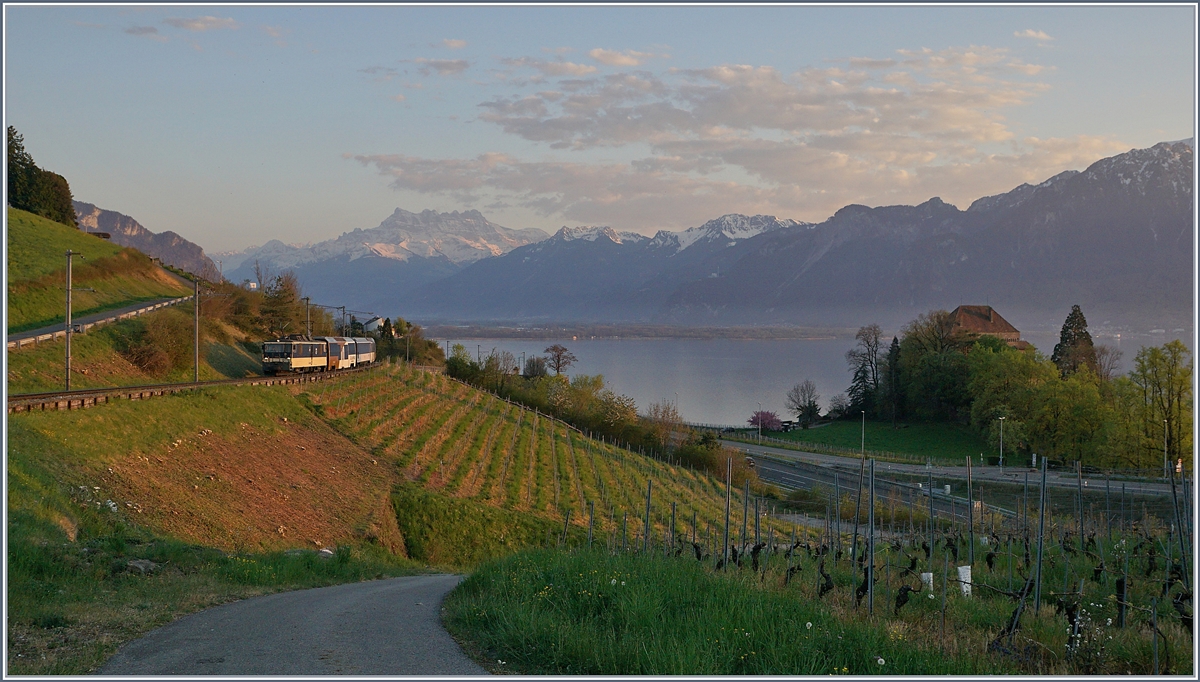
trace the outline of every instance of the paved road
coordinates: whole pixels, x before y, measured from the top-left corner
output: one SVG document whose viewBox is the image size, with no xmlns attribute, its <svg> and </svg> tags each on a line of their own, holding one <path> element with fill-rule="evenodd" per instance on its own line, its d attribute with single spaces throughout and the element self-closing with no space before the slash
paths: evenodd
<svg viewBox="0 0 1200 682">
<path fill-rule="evenodd" d="M 174 300 L 174 298 L 162 298 L 133 303 L 122 307 L 91 314 L 79 316 L 73 315 L 72 320 L 73 324 L 90 324 L 114 319 L 120 315 L 157 304 Z M 15 341 L 63 331 L 64 323 L 60 322 L 49 326 L 6 335 L 8 341 Z"/>
<path fill-rule="evenodd" d="M 100 675 L 424 675 L 486 675 L 486 671 L 469 659 L 440 625 L 440 609 L 443 598 L 463 578 L 454 574 L 395 578 L 270 595 L 219 606 L 178 620 L 122 647 L 100 671 Z"/>
<path fill-rule="evenodd" d="M 724 445 L 743 452 L 767 454 L 782 458 L 814 463 L 826 467 L 834 467 L 857 474 L 859 469 L 859 459 L 819 453 L 813 453 L 742 442 L 722 440 Z M 998 482 L 1022 485 L 1027 468 L 981 466 L 972 468 L 972 481 L 977 482 Z M 925 477 L 930 470 L 923 464 L 876 462 L 876 475 L 905 474 Z M 1130 494 L 1159 495 L 1171 495 L 1170 483 L 1126 482 L 1126 487 Z M 1078 484 L 1077 476 L 1073 472 L 1049 471 L 1047 477 L 1047 486 L 1075 488 Z M 935 466 L 931 468 L 935 479 L 966 479 L 966 466 Z M 1093 486 L 1103 489 L 1104 479 L 1085 476 L 1084 480 L 1089 489 Z M 1037 482 L 1040 477 L 1040 473 L 1030 473 L 1030 483 Z"/>
</svg>

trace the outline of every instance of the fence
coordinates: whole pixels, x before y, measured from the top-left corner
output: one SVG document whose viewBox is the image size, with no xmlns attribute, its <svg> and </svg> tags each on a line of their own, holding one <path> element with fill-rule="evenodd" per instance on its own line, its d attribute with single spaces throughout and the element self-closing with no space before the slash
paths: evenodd
<svg viewBox="0 0 1200 682">
<path fill-rule="evenodd" d="M 113 322 L 133 318 L 166 307 L 175 305 L 192 299 L 191 295 L 151 305 L 132 311 L 100 320 L 90 323 L 74 325 L 75 329 L 74 333 L 85 333 L 92 328 Z M 18 350 L 27 346 L 36 346 L 43 342 L 51 342 L 65 337 L 67 331 L 63 329 L 55 332 L 7 342 L 6 346 L 7 350 Z"/>
</svg>

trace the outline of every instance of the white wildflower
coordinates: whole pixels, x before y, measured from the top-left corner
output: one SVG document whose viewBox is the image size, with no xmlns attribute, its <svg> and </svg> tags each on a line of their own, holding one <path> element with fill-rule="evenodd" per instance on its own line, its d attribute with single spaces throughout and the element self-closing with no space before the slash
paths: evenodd
<svg viewBox="0 0 1200 682">
<path fill-rule="evenodd" d="M 877 660 L 878 665 L 882 666 L 885 665 L 885 661 L 882 657 L 878 657 Z"/>
<path fill-rule="evenodd" d="M 811 622 L 807 622 L 806 625 L 806 629 L 811 629 L 813 625 Z"/>
<path fill-rule="evenodd" d="M 617 580 L 615 578 L 611 580 L 611 585 L 615 586 L 617 584 Z"/>
</svg>

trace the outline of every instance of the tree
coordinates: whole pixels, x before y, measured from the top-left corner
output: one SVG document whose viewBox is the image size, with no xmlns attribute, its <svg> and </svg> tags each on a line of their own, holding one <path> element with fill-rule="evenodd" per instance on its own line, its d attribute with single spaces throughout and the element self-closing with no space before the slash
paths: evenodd
<svg viewBox="0 0 1200 682">
<path fill-rule="evenodd" d="M 1110 345 L 1099 345 L 1094 347 L 1096 360 L 1096 373 L 1104 382 L 1111 382 L 1117 375 L 1117 371 L 1120 365 L 1120 361 L 1123 356 L 1123 351 Z"/>
<path fill-rule="evenodd" d="M 32 211 L 44 217 L 59 223 L 77 227 L 77 218 L 73 204 L 73 198 L 67 180 L 61 175 L 42 169 L 38 169 L 32 200 L 34 205 Z"/>
<path fill-rule="evenodd" d="M 62 224 L 78 226 L 69 185 L 64 177 L 38 167 L 23 145 L 23 138 L 13 126 L 8 126 L 7 159 L 8 185 L 8 203 L 15 208 L 28 211 Z"/>
<path fill-rule="evenodd" d="M 1060 342 L 1055 346 L 1051 359 L 1058 367 L 1064 378 L 1076 372 L 1080 367 L 1085 365 L 1093 371 L 1097 371 L 1097 359 L 1093 341 L 1087 328 L 1087 323 L 1079 305 L 1073 305 L 1061 329 Z"/>
<path fill-rule="evenodd" d="M 887 407 L 894 428 L 898 417 L 902 413 L 903 397 L 903 385 L 900 379 L 900 357 L 901 349 L 898 338 L 894 336 L 883 364 L 881 392 L 882 402 Z"/>
<path fill-rule="evenodd" d="M 298 278 L 293 271 L 287 271 L 271 280 L 264 291 L 261 309 L 262 319 L 268 333 L 278 337 L 302 332 L 304 319 L 304 307 L 300 302 L 300 290 Z"/>
<path fill-rule="evenodd" d="M 848 402 L 845 394 L 839 394 L 831 398 L 826 416 L 829 419 L 840 419 L 848 413 Z"/>
<path fill-rule="evenodd" d="M 36 180 L 37 168 L 32 158 L 26 151 L 23 144 L 23 138 L 13 126 L 8 126 L 7 131 L 8 138 L 7 143 L 8 203 L 14 207 L 24 210 L 30 210 L 30 200 Z"/>
<path fill-rule="evenodd" d="M 773 431 L 779 431 L 782 427 L 782 423 L 777 414 L 772 411 L 760 410 L 754 412 L 747 422 L 753 427 L 761 427 L 762 430 Z"/>
<path fill-rule="evenodd" d="M 570 366 L 577 362 L 578 358 L 571 353 L 568 349 L 559 344 L 554 344 L 544 350 L 547 357 L 547 363 L 555 371 L 556 375 L 560 374 Z"/>
<path fill-rule="evenodd" d="M 1192 376 L 1194 369 L 1190 351 L 1178 340 L 1174 340 L 1161 347 L 1143 347 L 1136 356 L 1130 378 L 1139 390 L 1141 397 L 1144 462 L 1149 464 L 1161 462 L 1165 436 L 1168 460 L 1173 462 L 1187 454 L 1189 466 L 1193 439 L 1192 419 L 1193 411 Z"/>
<path fill-rule="evenodd" d="M 545 358 L 538 356 L 529 356 L 526 360 L 522 375 L 527 379 L 535 379 L 541 377 L 548 376 L 547 363 Z"/>
<path fill-rule="evenodd" d="M 683 422 L 673 403 L 669 401 L 660 401 L 648 405 L 648 437 L 655 446 L 664 451 L 672 444 L 676 434 L 683 431 Z"/>
<path fill-rule="evenodd" d="M 851 409 L 873 412 L 880 386 L 880 352 L 881 330 L 878 324 L 872 324 L 860 328 L 856 334 L 857 346 L 846 353 L 846 359 L 853 374 L 852 384 L 848 392 Z"/>
<path fill-rule="evenodd" d="M 966 389 L 968 377 L 965 355 L 979 337 L 955 329 L 953 317 L 945 310 L 936 310 L 919 316 L 903 329 L 900 341 L 899 363 L 906 413 L 926 418 L 941 419 L 956 419 L 970 403 L 970 396 Z"/>
<path fill-rule="evenodd" d="M 792 387 L 786 394 L 786 406 L 796 417 L 802 428 L 807 429 L 810 424 L 818 419 L 820 414 L 820 408 L 818 402 L 820 398 L 815 383 L 808 379 Z"/>
</svg>

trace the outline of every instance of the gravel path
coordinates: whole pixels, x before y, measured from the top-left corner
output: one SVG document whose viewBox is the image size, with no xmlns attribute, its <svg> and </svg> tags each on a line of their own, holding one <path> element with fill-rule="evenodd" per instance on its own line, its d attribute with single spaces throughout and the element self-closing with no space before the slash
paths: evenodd
<svg viewBox="0 0 1200 682">
<path fill-rule="evenodd" d="M 102 675 L 423 675 L 486 675 L 486 671 L 469 659 L 441 626 L 440 609 L 443 598 L 463 577 L 455 574 L 395 578 L 269 595 L 215 607 L 181 619 L 122 647 L 98 673 Z"/>
</svg>

